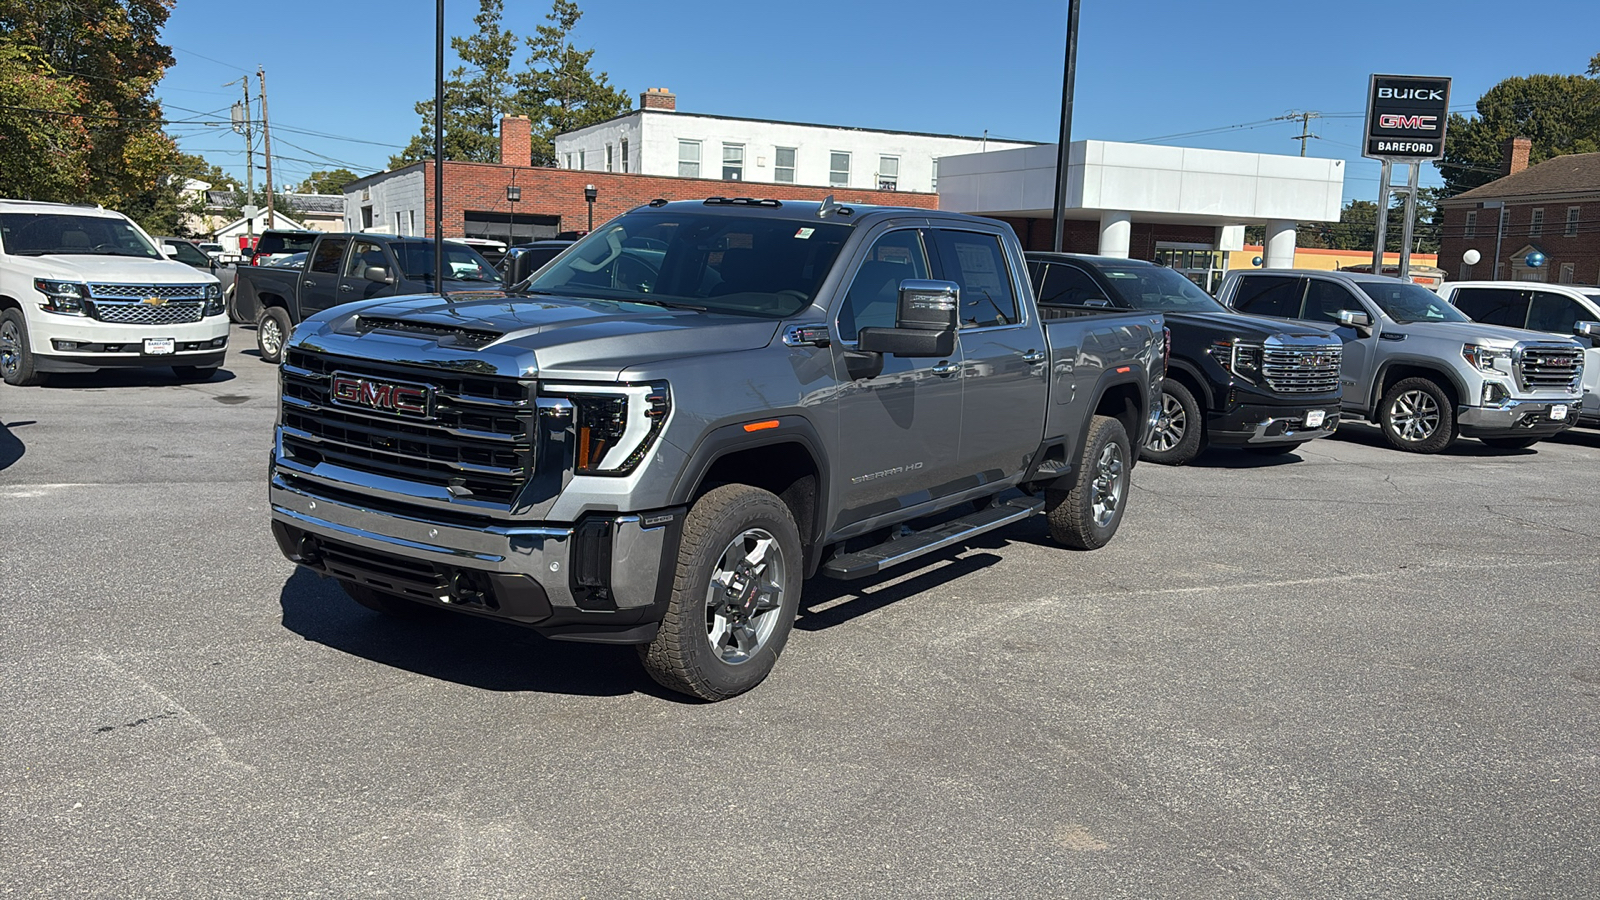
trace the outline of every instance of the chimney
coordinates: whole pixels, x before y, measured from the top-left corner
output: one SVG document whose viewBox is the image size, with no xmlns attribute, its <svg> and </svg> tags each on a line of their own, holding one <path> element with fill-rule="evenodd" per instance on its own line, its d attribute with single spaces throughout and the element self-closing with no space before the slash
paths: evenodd
<svg viewBox="0 0 1600 900">
<path fill-rule="evenodd" d="M 1531 138 L 1518 136 L 1510 139 L 1504 144 L 1502 167 L 1502 177 L 1516 174 L 1528 168 L 1531 151 Z"/>
<path fill-rule="evenodd" d="M 531 121 L 525 116 L 507 116 L 501 119 L 500 144 L 500 163 L 504 165 L 531 166 Z"/>
<path fill-rule="evenodd" d="M 650 88 L 640 95 L 640 109 L 668 111 L 676 111 L 676 100 L 675 95 L 665 88 Z"/>
</svg>

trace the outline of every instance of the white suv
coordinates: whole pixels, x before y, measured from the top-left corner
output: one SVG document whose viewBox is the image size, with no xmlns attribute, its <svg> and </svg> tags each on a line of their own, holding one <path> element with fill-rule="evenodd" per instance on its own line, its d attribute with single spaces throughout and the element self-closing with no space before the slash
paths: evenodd
<svg viewBox="0 0 1600 900">
<path fill-rule="evenodd" d="M 208 380 L 224 360 L 229 324 L 217 278 L 166 258 L 155 242 L 128 218 L 116 212 L 87 206 L 0 199 L 0 375 L 11 385 L 38 384 L 45 373 L 83 371 L 114 367 L 170 366 L 185 380 Z"/>
</svg>

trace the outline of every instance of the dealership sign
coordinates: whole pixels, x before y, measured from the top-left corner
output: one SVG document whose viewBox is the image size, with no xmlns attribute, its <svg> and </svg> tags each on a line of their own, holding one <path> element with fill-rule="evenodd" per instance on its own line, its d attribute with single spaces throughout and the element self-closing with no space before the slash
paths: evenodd
<svg viewBox="0 0 1600 900">
<path fill-rule="evenodd" d="M 1444 77 L 1372 75 L 1366 113 L 1364 157 L 1399 161 L 1439 160 L 1443 155 L 1450 91 L 1450 78 Z"/>
</svg>

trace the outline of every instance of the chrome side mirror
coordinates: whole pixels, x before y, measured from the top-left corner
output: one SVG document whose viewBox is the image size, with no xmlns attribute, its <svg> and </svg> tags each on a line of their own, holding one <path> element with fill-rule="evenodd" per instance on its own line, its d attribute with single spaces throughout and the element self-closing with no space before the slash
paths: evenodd
<svg viewBox="0 0 1600 900">
<path fill-rule="evenodd" d="M 1346 310 L 1337 311 L 1335 318 L 1339 325 L 1346 327 L 1370 327 L 1371 323 L 1370 315 L 1365 312 Z"/>
<path fill-rule="evenodd" d="M 1574 333 L 1580 335 L 1593 338 L 1600 337 L 1600 322 L 1592 321 L 1578 321 L 1574 328 Z"/>
</svg>

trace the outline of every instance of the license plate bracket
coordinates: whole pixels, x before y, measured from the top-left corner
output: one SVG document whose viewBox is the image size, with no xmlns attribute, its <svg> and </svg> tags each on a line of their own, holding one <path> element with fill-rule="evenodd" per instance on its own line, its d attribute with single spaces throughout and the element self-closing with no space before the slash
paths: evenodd
<svg viewBox="0 0 1600 900">
<path fill-rule="evenodd" d="M 1569 412 L 1569 406 L 1566 404 L 1555 404 L 1550 407 L 1549 416 L 1554 421 L 1563 421 L 1567 419 Z"/>
<path fill-rule="evenodd" d="M 175 351 L 175 338 L 147 338 L 143 340 L 142 348 L 144 355 L 172 355 Z"/>
<path fill-rule="evenodd" d="M 1326 410 L 1311 410 L 1305 414 L 1305 427 L 1310 428 L 1317 428 L 1322 426 L 1326 419 Z"/>
</svg>

